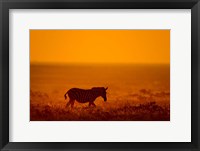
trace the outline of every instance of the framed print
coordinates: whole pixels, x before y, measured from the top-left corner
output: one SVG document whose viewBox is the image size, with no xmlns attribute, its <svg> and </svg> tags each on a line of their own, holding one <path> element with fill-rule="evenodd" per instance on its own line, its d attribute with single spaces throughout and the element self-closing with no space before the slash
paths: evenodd
<svg viewBox="0 0 200 151">
<path fill-rule="evenodd" d="M 108 150 L 114 149 L 125 150 L 151 150 L 155 149 L 166 150 L 200 150 L 199 143 L 199 98 L 198 93 L 199 85 L 198 81 L 199 69 L 199 43 L 199 1 L 137 1 L 133 0 L 123 1 L 118 0 L 110 1 L 80 1 L 28 0 L 6 1 L 2 0 L 0 4 L 1 16 L 1 66 L 0 70 L 1 80 L 1 150 L 8 150 L 97 150 L 101 149 Z"/>
</svg>

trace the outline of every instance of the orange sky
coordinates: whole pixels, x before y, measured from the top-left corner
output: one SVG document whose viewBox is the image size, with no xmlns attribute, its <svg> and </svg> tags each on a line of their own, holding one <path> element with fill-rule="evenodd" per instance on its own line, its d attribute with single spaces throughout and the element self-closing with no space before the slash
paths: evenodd
<svg viewBox="0 0 200 151">
<path fill-rule="evenodd" d="M 170 64 L 170 30 L 30 30 L 30 59 L 31 63 L 49 63 L 53 64 L 82 63 L 122 63 L 127 64 L 131 63 L 154 64 Z"/>
</svg>

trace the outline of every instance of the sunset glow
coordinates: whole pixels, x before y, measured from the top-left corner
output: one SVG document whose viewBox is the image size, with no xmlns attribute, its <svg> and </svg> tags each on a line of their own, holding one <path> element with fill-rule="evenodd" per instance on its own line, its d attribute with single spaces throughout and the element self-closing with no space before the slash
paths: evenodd
<svg viewBox="0 0 200 151">
<path fill-rule="evenodd" d="M 80 63 L 99 63 L 103 63 L 136 64 L 169 64 L 170 60 L 170 30 L 30 30 L 30 47 L 31 63 L 40 64 L 57 64 Z"/>
</svg>

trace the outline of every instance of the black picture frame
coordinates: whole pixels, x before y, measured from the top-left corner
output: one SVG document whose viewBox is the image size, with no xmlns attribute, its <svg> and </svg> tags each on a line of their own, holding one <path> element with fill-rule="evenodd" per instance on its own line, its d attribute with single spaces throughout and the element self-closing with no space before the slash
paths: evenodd
<svg viewBox="0 0 200 151">
<path fill-rule="evenodd" d="M 183 151 L 181 150 L 190 151 L 188 150 L 196 151 L 200 151 L 200 110 L 200 104 L 199 100 L 200 94 L 198 91 L 200 87 L 199 77 L 200 73 L 200 52 L 199 54 L 200 46 L 200 5 L 199 0 L 0 0 L 0 149 L 5 151 L 12 150 L 12 151 L 17 150 L 64 150 L 138 150 L 142 151 L 149 150 L 158 150 Z M 85 143 L 81 142 L 55 142 L 51 143 L 43 142 L 33 142 L 35 143 L 27 142 L 9 142 L 9 9 L 191 9 L 191 51 L 192 56 L 191 60 L 191 68 L 192 70 L 191 75 L 192 79 L 191 80 L 192 107 L 191 120 L 192 118 L 191 127 L 191 142 L 132 142 L 134 143 L 126 142 L 89 142 Z"/>
</svg>

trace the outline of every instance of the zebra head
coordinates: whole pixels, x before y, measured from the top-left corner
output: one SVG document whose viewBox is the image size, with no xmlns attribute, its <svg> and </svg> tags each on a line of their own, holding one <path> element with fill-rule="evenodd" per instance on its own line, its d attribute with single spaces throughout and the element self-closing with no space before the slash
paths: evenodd
<svg viewBox="0 0 200 151">
<path fill-rule="evenodd" d="M 103 86 L 103 92 L 101 96 L 104 98 L 104 101 L 108 101 L 107 100 L 106 90 L 108 89 L 108 87 L 104 88 Z"/>
<path fill-rule="evenodd" d="M 106 90 L 109 88 L 107 87 L 108 88 L 100 87 L 93 87 L 92 90 L 94 90 L 97 94 L 97 95 L 102 97 L 104 100 L 105 101 L 107 101 Z"/>
</svg>

